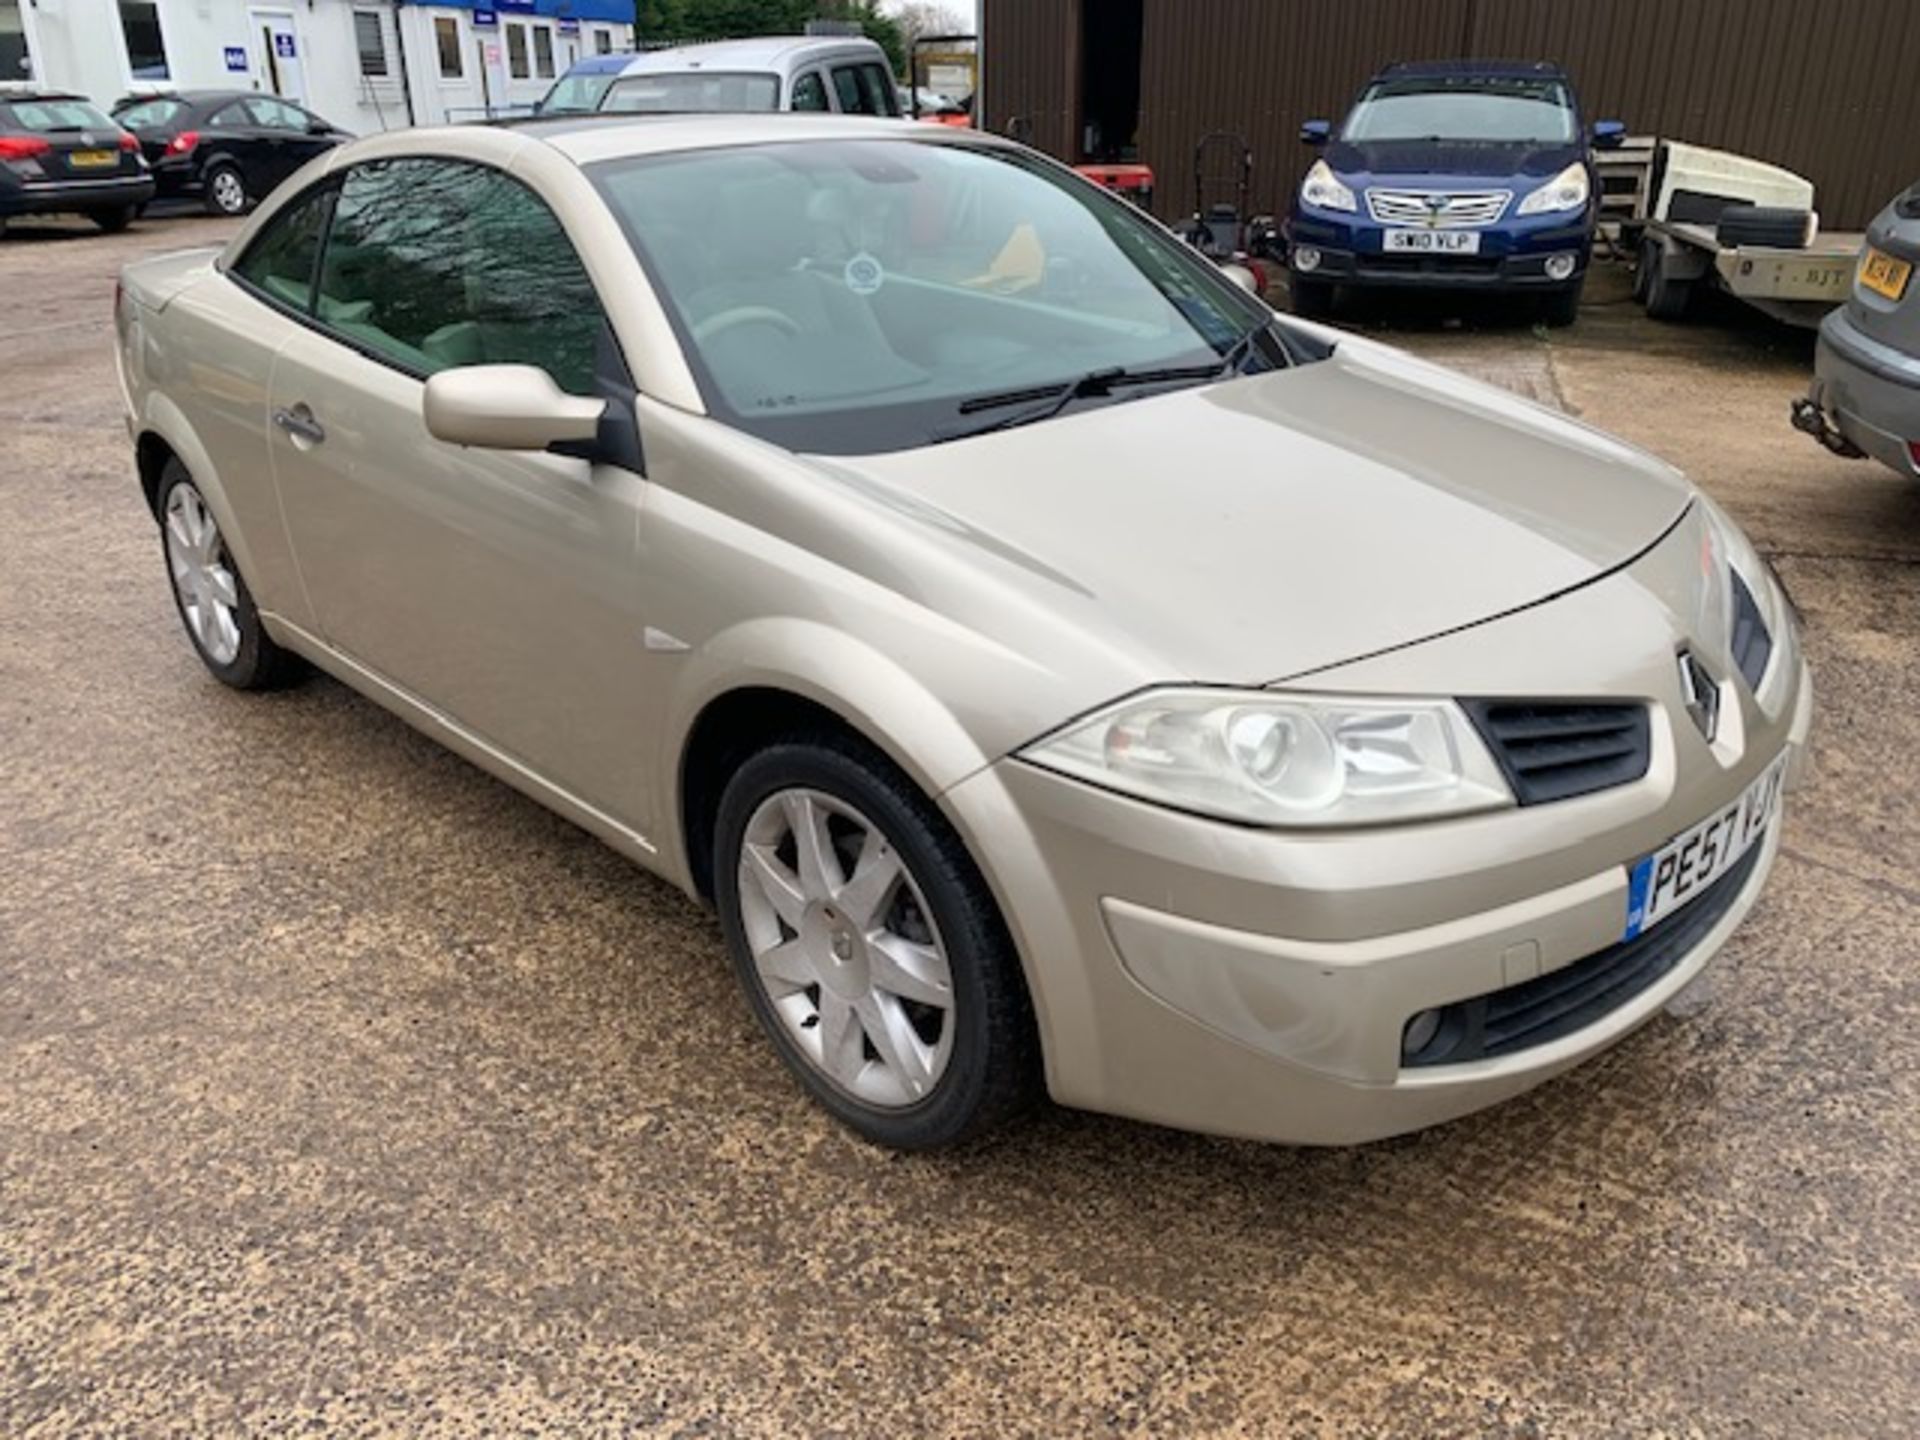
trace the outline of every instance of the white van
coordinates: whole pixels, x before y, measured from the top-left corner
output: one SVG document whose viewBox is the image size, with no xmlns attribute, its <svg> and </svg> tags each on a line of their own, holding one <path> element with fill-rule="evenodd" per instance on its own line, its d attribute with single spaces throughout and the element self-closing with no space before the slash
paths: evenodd
<svg viewBox="0 0 1920 1440">
<path fill-rule="evenodd" d="M 608 80 L 605 56 L 581 62 L 581 67 L 593 65 L 597 72 L 590 80 L 571 71 L 557 83 L 540 113 L 564 113 L 592 109 L 605 112 L 648 113 L 810 111 L 897 117 L 902 114 L 894 80 L 881 47 L 865 38 L 788 36 L 709 42 L 635 54 Z M 581 103 L 593 89 L 599 92 L 592 104 Z"/>
</svg>

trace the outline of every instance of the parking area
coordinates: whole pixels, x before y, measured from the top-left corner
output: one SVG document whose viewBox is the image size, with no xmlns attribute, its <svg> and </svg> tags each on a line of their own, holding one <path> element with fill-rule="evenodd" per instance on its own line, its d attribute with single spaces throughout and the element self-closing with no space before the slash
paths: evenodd
<svg viewBox="0 0 1920 1440">
<path fill-rule="evenodd" d="M 1549 333 L 1521 318 L 1464 328 L 1435 310 L 1358 317 L 1376 334 L 1569 411 L 1684 468 L 1731 511 L 1780 570 L 1803 612 L 1821 707 L 1810 782 L 1790 800 L 1780 866 L 1756 912 L 1701 981 L 1630 1041 L 1520 1101 L 1412 1138 L 1341 1152 L 1244 1145 L 1048 1108 L 989 1145 L 930 1160 L 865 1147 L 804 1099 L 753 1026 L 707 913 L 329 679 L 261 698 L 222 689 L 184 644 L 133 474 L 108 343 L 115 272 L 133 256 L 222 239 L 232 222 L 183 217 L 104 237 L 82 222 L 15 226 L 0 247 L 0 1435 L 283 1433 L 819 1435 L 1908 1435 L 1920 1433 L 1920 1191 L 1920 487 L 1827 454 L 1786 425 L 1811 366 L 1811 339 L 1729 309 L 1665 327 L 1643 317 L 1618 266 L 1595 274 L 1579 324 Z"/>
</svg>

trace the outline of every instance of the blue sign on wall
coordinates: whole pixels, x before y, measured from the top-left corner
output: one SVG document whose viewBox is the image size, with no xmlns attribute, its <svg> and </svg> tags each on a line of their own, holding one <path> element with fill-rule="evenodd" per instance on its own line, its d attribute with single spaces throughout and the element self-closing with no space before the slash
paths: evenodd
<svg viewBox="0 0 1920 1440">
<path fill-rule="evenodd" d="M 473 18 L 472 22 L 475 28 L 487 28 L 498 27 L 498 16 L 494 10 L 476 8 L 473 12 Z"/>
<path fill-rule="evenodd" d="M 274 46 L 276 55 L 283 59 L 296 59 L 295 38 L 291 33 L 279 32 L 274 34 Z"/>
<path fill-rule="evenodd" d="M 229 46 L 224 48 L 225 69 L 230 72 L 244 73 L 250 68 L 247 53 L 244 47 Z"/>
</svg>

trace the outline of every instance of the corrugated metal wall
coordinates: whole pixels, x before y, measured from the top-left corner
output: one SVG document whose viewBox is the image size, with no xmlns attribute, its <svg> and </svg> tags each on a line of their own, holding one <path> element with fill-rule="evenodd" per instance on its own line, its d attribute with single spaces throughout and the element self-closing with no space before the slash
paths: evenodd
<svg viewBox="0 0 1920 1440">
<path fill-rule="evenodd" d="M 1843 4 L 1809 5 L 1803 0 L 1146 0 L 1140 131 L 1141 158 L 1157 172 L 1161 213 L 1178 214 L 1192 205 L 1192 146 L 1209 129 L 1239 130 L 1252 142 L 1256 159 L 1255 208 L 1280 210 L 1308 159 L 1295 134 L 1306 118 L 1339 116 L 1363 80 L 1387 61 L 1472 55 L 1555 60 L 1572 74 L 1589 118 L 1619 118 L 1633 130 L 1723 147 L 1783 164 L 1813 179 L 1826 225 L 1856 228 L 1920 174 L 1920 0 L 1847 0 Z M 1016 116 L 1030 124 L 1033 144 L 1077 160 L 1078 52 L 1082 5 L 1097 25 L 1102 0 L 984 0 L 986 123 L 1002 132 Z"/>
</svg>

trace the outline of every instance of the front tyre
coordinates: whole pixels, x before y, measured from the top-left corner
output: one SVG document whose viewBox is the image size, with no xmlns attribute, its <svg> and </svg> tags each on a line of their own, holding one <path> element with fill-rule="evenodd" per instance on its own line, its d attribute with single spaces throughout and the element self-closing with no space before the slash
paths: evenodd
<svg viewBox="0 0 1920 1440">
<path fill-rule="evenodd" d="M 1584 285 L 1584 278 L 1568 286 L 1551 292 L 1541 301 L 1541 317 L 1548 327 L 1561 328 L 1573 325 L 1577 321 Z"/>
<path fill-rule="evenodd" d="M 300 662 L 266 635 L 251 595 L 234 562 L 213 515 L 185 467 L 176 460 L 168 462 L 161 479 L 160 514 L 163 549 L 179 615 L 190 640 L 208 670 L 223 683 L 240 690 L 270 689 L 299 674 Z"/>
<path fill-rule="evenodd" d="M 1291 312 L 1303 318 L 1326 318 L 1332 314 L 1335 302 L 1335 288 L 1333 282 L 1307 279 L 1295 274 L 1288 279 Z"/>
<path fill-rule="evenodd" d="M 238 168 L 229 162 L 219 162 L 210 168 L 204 179 L 206 207 L 209 213 L 218 216 L 240 216 L 249 208 L 250 199 L 243 176 Z"/>
<path fill-rule="evenodd" d="M 912 1151 L 950 1146 L 982 1132 L 1024 1104 L 1035 1088 L 1037 1053 L 1032 1016 L 1018 962 L 1000 914 L 964 847 L 932 804 L 886 758 L 850 738 L 828 733 L 778 742 L 741 764 L 722 795 L 716 828 L 715 887 L 723 933 L 750 1005 L 788 1067 L 824 1109 L 874 1143 Z"/>
</svg>

